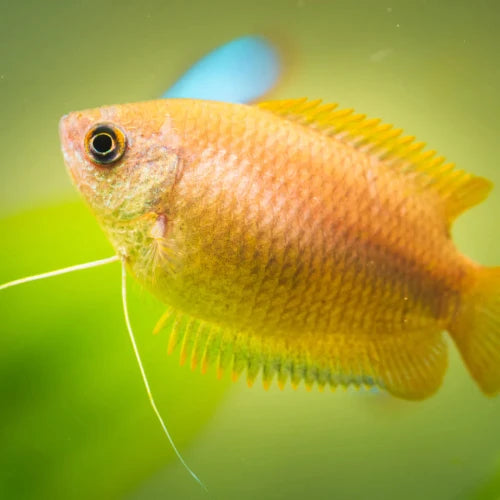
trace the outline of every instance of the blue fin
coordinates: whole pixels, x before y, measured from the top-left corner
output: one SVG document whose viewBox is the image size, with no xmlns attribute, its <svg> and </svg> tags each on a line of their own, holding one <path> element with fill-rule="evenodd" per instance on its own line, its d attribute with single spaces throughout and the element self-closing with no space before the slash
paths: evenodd
<svg viewBox="0 0 500 500">
<path fill-rule="evenodd" d="M 277 82 L 281 69 L 281 62 L 277 49 L 261 36 L 245 36 L 233 40 L 215 49 L 197 62 L 161 96 L 165 98 L 184 97 L 239 103 L 245 103 L 253 101 L 270 91 Z"/>
</svg>

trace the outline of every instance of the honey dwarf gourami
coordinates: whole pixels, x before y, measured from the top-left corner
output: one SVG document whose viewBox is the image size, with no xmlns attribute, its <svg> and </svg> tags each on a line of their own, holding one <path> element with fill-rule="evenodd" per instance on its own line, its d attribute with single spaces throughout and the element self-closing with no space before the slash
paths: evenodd
<svg viewBox="0 0 500 500">
<path fill-rule="evenodd" d="M 64 157 L 72 178 L 132 275 L 169 306 L 165 317 L 175 317 L 168 350 L 181 343 L 181 357 L 204 369 L 215 362 L 221 371 L 230 368 L 235 378 L 245 369 L 250 384 L 261 371 L 265 386 L 275 377 L 282 387 L 288 379 L 295 386 L 303 379 L 307 386 L 362 384 L 376 385 L 401 398 L 420 399 L 432 395 L 442 382 L 447 362 L 447 350 L 442 331 L 448 329 L 474 379 L 486 394 L 495 394 L 500 388 L 500 269 L 480 267 L 458 252 L 450 239 L 450 225 L 461 212 L 484 199 L 492 187 L 489 181 L 457 169 L 400 130 L 346 110 L 303 99 L 270 102 L 252 106 L 186 99 L 163 100 L 106 107 L 68 114 L 61 120 L 60 132 Z"/>
</svg>

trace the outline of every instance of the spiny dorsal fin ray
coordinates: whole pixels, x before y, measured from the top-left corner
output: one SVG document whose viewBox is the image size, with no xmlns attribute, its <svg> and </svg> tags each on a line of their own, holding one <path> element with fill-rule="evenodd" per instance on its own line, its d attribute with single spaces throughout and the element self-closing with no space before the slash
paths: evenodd
<svg viewBox="0 0 500 500">
<path fill-rule="evenodd" d="M 312 128 L 326 135 L 334 137 L 368 153 L 376 154 L 380 160 L 388 163 L 403 172 L 410 174 L 416 178 L 423 189 L 433 189 L 444 203 L 446 216 L 450 223 L 463 211 L 479 203 L 485 199 L 492 187 L 491 182 L 458 169 L 451 163 L 445 163 L 444 157 L 437 157 L 435 151 L 423 151 L 425 144 L 421 142 L 416 142 L 414 137 L 402 135 L 402 130 L 383 123 L 378 119 L 369 119 L 361 114 L 355 114 L 353 109 L 337 110 L 337 104 L 321 104 L 321 100 L 310 101 L 305 98 L 258 103 L 260 108 L 287 119 Z"/>
</svg>

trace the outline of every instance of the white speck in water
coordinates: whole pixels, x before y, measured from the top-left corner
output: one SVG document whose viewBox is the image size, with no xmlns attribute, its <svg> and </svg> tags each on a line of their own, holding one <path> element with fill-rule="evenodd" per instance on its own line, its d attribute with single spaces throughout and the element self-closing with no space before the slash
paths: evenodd
<svg viewBox="0 0 500 500">
<path fill-rule="evenodd" d="M 400 24 L 399 23 L 395 25 L 397 26 L 395 27 L 400 28 Z"/>
<path fill-rule="evenodd" d="M 394 50 L 390 48 L 386 48 L 377 51 L 369 56 L 370 61 L 374 63 L 376 63 L 380 62 L 385 59 L 392 54 Z"/>
<path fill-rule="evenodd" d="M 386 11 L 388 12 L 386 13 L 392 13 L 392 7 L 387 7 Z"/>
</svg>

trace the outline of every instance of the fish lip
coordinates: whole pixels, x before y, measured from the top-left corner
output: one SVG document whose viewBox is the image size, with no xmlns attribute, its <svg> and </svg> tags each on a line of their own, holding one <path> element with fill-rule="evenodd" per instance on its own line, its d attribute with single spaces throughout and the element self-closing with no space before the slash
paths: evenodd
<svg viewBox="0 0 500 500">
<path fill-rule="evenodd" d="M 69 114 L 65 114 L 60 118 L 59 123 L 59 131 L 61 132 L 63 130 L 64 124 L 67 120 L 69 116 Z"/>
<path fill-rule="evenodd" d="M 71 123 L 72 112 L 64 115 L 60 118 L 58 128 L 59 132 L 60 144 L 64 162 L 67 170 L 74 183 L 78 185 L 79 179 L 77 173 L 77 169 L 74 164 L 72 152 L 74 148 L 71 131 L 72 130 Z"/>
<path fill-rule="evenodd" d="M 66 153 L 66 148 L 68 141 L 69 137 L 68 130 L 68 119 L 70 115 L 69 114 L 65 114 L 60 118 L 58 127 L 61 146 L 62 149 L 64 154 Z"/>
</svg>

